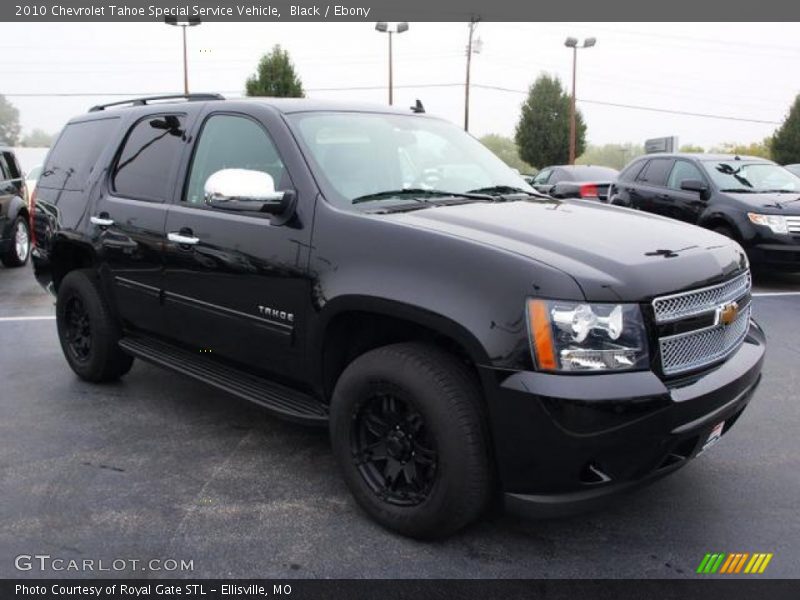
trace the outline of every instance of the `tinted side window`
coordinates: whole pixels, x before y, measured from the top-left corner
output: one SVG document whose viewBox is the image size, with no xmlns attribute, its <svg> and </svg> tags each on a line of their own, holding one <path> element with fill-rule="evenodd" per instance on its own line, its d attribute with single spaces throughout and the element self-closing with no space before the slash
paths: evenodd
<svg viewBox="0 0 800 600">
<path fill-rule="evenodd" d="M 69 124 L 64 129 L 50 152 L 37 184 L 38 187 L 79 191 L 83 189 L 102 151 L 114 135 L 119 122 L 117 118 L 106 118 Z"/>
<path fill-rule="evenodd" d="M 563 169 L 555 169 L 552 175 L 548 181 L 548 183 L 553 184 L 557 183 L 561 181 L 567 181 L 571 180 L 570 175 Z"/>
<path fill-rule="evenodd" d="M 0 152 L 0 179 L 5 180 L 12 179 L 11 171 L 7 162 L 5 153 Z"/>
<path fill-rule="evenodd" d="M 213 115 L 205 123 L 196 146 L 184 200 L 191 204 L 203 204 L 205 183 L 210 176 L 219 170 L 232 168 L 254 170 L 269 174 L 273 179 L 276 190 L 285 190 L 291 188 L 291 183 L 275 146 L 265 130 L 256 122 L 246 117 L 230 115 Z"/>
<path fill-rule="evenodd" d="M 673 159 L 658 158 L 660 159 L 651 159 L 645 169 L 639 175 L 637 179 L 638 181 L 652 185 L 665 185 L 669 171 L 673 163 Z"/>
<path fill-rule="evenodd" d="M 681 185 L 681 182 L 687 180 L 697 180 L 704 181 L 704 178 L 698 168 L 693 163 L 683 160 L 677 160 L 670 174 L 669 179 L 667 184 L 669 188 L 679 190 Z"/>
<path fill-rule="evenodd" d="M 3 170 L 7 177 L 11 179 L 20 179 L 22 176 L 15 155 L 11 152 L 3 152 Z"/>
<path fill-rule="evenodd" d="M 129 198 L 162 202 L 168 199 L 172 188 L 171 176 L 183 150 L 185 119 L 183 115 L 152 115 L 138 122 L 130 131 L 117 161 L 113 177 L 113 188 L 117 194 Z"/>
</svg>

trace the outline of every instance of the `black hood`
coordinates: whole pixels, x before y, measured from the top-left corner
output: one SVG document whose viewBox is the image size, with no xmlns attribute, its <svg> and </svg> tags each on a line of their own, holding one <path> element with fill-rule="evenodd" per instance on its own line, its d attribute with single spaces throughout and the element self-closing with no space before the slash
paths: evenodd
<svg viewBox="0 0 800 600">
<path fill-rule="evenodd" d="M 749 209 L 751 208 L 769 214 L 777 214 L 789 216 L 800 216 L 800 193 L 796 192 L 788 193 L 743 193 L 721 192 L 719 193 L 743 205 Z"/>
<path fill-rule="evenodd" d="M 529 257 L 558 269 L 573 277 L 589 301 L 642 301 L 660 295 L 710 284 L 728 277 L 746 267 L 745 253 L 736 242 L 707 230 L 669 219 L 623 208 L 581 201 L 524 200 L 505 203 L 478 203 L 430 208 L 397 214 L 389 217 L 410 226 L 468 239 L 505 251 Z"/>
</svg>

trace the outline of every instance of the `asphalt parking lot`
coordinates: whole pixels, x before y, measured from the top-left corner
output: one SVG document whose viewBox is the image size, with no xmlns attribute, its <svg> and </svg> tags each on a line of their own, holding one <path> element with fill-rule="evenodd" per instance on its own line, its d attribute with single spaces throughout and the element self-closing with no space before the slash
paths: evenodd
<svg viewBox="0 0 800 600">
<path fill-rule="evenodd" d="M 66 559 L 193 559 L 194 571 L 185 573 L 139 572 L 94 573 L 99 576 L 292 577 L 326 578 L 373 577 L 523 578 L 534 577 L 695 577 L 694 571 L 706 552 L 770 552 L 775 554 L 764 577 L 800 577 L 800 368 L 800 277 L 784 276 L 760 280 L 756 288 L 755 313 L 770 340 L 763 382 L 747 412 L 717 446 L 676 474 L 624 498 L 600 512 L 550 521 L 523 521 L 497 513 L 449 540 L 423 544 L 386 533 L 363 515 L 351 499 L 335 469 L 325 432 L 284 423 L 249 405 L 207 387 L 140 362 L 121 383 L 99 386 L 80 382 L 64 362 L 56 335 L 52 301 L 36 284 L 29 268 L 0 270 L 0 577 L 83 576 L 73 572 L 18 572 L 13 558 L 21 554 L 45 554 Z"/>
</svg>

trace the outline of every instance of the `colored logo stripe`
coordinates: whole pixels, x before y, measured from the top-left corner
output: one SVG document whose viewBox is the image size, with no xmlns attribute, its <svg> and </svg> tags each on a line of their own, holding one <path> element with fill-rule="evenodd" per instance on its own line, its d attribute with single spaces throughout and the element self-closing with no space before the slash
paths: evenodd
<svg viewBox="0 0 800 600">
<path fill-rule="evenodd" d="M 741 573 L 750 574 L 757 574 L 764 573 L 767 566 L 773 557 L 773 553 L 732 553 L 728 554 L 724 553 L 707 553 L 702 560 L 696 571 L 697 573 L 708 574 L 714 574 L 718 572 L 721 574 L 737 574 Z"/>
</svg>

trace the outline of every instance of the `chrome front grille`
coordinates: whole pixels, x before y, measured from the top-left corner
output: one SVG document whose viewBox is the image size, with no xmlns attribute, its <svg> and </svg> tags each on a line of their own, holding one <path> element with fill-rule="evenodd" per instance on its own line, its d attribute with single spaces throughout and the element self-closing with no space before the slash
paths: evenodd
<svg viewBox="0 0 800 600">
<path fill-rule="evenodd" d="M 727 302 L 734 301 L 749 293 L 751 286 L 751 276 L 749 270 L 739 276 L 724 283 L 690 291 L 657 298 L 653 301 L 653 306 L 657 323 L 660 324 L 674 321 L 716 310 L 717 307 Z"/>
<path fill-rule="evenodd" d="M 665 375 L 671 376 L 702 368 L 722 360 L 739 348 L 747 335 L 751 314 L 750 292 L 751 286 L 751 273 L 747 272 L 722 284 L 657 298 L 653 302 L 657 325 L 663 325 L 702 315 L 708 315 L 706 322 L 699 328 L 670 335 L 663 335 L 658 339 L 662 370 Z M 722 318 L 723 308 L 734 303 L 739 310 L 733 321 L 726 324 Z"/>
<path fill-rule="evenodd" d="M 662 364 L 662 368 L 665 375 L 673 375 L 703 367 L 723 359 L 739 347 L 748 331 L 751 312 L 751 307 L 749 303 L 739 314 L 735 321 L 729 325 L 718 324 L 710 327 L 668 337 L 664 337 L 659 340 Z"/>
<path fill-rule="evenodd" d="M 800 216 L 785 216 L 789 233 L 800 233 Z"/>
</svg>

